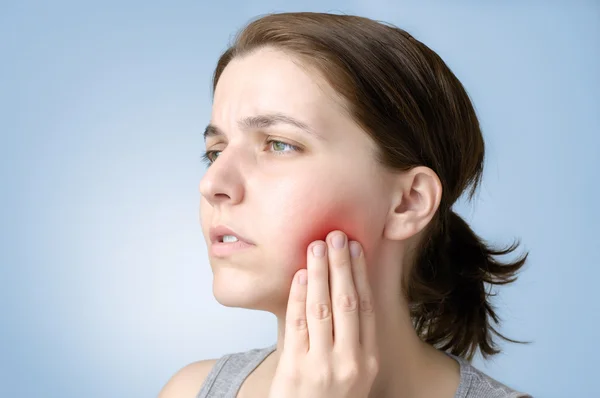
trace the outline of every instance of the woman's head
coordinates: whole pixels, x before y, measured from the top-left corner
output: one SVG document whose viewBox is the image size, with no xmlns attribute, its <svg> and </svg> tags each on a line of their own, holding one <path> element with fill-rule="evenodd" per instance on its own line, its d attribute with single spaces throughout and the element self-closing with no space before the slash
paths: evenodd
<svg viewBox="0 0 600 398">
<path fill-rule="evenodd" d="M 494 251 L 486 247 L 450 208 L 468 187 L 473 194 L 482 175 L 484 151 L 483 139 L 472 104 L 458 79 L 435 53 L 402 30 L 361 17 L 311 13 L 270 14 L 249 24 L 220 59 L 213 80 L 214 104 L 206 144 L 212 163 L 201 183 L 203 231 L 208 240 L 208 228 L 223 223 L 255 243 L 254 247 L 225 258 L 211 257 L 215 295 L 223 304 L 279 311 L 285 304 L 292 274 L 305 265 L 306 245 L 338 228 L 363 245 L 370 266 L 377 267 L 381 252 L 397 254 L 398 267 L 403 266 L 402 288 L 418 331 L 424 340 L 459 354 L 470 354 L 478 346 L 487 355 L 494 352 L 488 319 L 495 316 L 486 298 L 484 284 L 508 281 L 525 260 L 504 267 L 493 260 Z"/>
<path fill-rule="evenodd" d="M 206 238 L 210 227 L 222 223 L 254 243 L 256 247 L 222 258 L 212 256 L 211 264 L 215 273 L 215 295 L 220 302 L 227 305 L 266 309 L 275 312 L 285 307 L 291 279 L 297 270 L 305 266 L 307 245 L 313 240 L 323 239 L 331 229 L 340 229 L 369 249 L 378 234 L 376 227 L 386 215 L 382 213 L 382 200 L 387 197 L 386 186 L 374 160 L 376 145 L 352 121 L 332 98 L 336 93 L 324 84 L 318 86 L 317 76 L 300 67 L 287 54 L 274 49 L 265 48 L 235 57 L 220 74 L 215 90 L 211 122 L 205 144 L 213 162 L 201 182 L 203 227 Z"/>
</svg>

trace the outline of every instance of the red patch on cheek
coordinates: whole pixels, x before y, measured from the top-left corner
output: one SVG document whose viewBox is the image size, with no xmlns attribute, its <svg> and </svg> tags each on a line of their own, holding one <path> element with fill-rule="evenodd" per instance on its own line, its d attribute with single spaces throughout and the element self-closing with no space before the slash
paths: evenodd
<svg viewBox="0 0 600 398">
<path fill-rule="evenodd" d="M 306 267 L 306 256 L 308 247 L 313 241 L 320 240 L 325 241 L 328 234 L 335 230 L 342 231 L 348 237 L 348 241 L 355 240 L 359 242 L 364 250 L 365 240 L 364 225 L 357 217 L 353 217 L 354 213 L 344 211 L 328 212 L 327 214 L 317 217 L 306 217 L 303 224 L 296 226 L 294 236 L 299 237 L 298 248 L 303 253 L 301 269 Z"/>
</svg>

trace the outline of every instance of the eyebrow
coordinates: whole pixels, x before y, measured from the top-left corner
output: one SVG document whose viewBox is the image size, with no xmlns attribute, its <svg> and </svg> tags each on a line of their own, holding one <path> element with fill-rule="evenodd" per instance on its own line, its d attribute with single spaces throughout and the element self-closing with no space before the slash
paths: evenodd
<svg viewBox="0 0 600 398">
<path fill-rule="evenodd" d="M 304 131 L 318 138 L 322 139 L 322 137 L 313 130 L 305 123 L 290 116 L 282 113 L 273 113 L 269 114 L 265 114 L 247 117 L 238 121 L 238 125 L 240 129 L 245 131 L 253 129 L 267 128 L 279 124 L 284 124 L 291 125 Z M 209 124 L 206 128 L 204 134 L 204 140 L 210 137 L 225 135 L 222 130 L 213 124 Z"/>
</svg>

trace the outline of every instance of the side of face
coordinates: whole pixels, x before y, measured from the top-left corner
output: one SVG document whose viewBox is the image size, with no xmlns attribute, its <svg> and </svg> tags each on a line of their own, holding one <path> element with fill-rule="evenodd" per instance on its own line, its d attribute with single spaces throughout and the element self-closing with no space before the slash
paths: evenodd
<svg viewBox="0 0 600 398">
<path fill-rule="evenodd" d="M 292 277 L 299 268 L 306 268 L 306 248 L 312 241 L 325 238 L 330 231 L 338 229 L 363 245 L 367 258 L 380 241 L 389 205 L 390 192 L 382 168 L 375 161 L 376 147 L 368 135 L 357 126 L 334 98 L 337 94 L 316 75 L 309 72 L 288 55 L 277 50 L 265 48 L 232 61 L 222 73 L 215 91 L 211 120 L 224 134 L 206 138 L 207 151 L 219 151 L 214 163 L 210 165 L 200 183 L 200 216 L 203 233 L 210 253 L 209 227 L 224 224 L 253 242 L 254 246 L 226 257 L 209 256 L 213 275 L 213 293 L 222 305 L 265 310 L 278 314 L 285 311 Z M 307 124 L 316 135 L 287 124 L 278 124 L 264 128 L 244 129 L 237 122 L 245 117 L 276 113 L 288 115 Z M 274 145 L 268 140 L 281 141 Z"/>
</svg>

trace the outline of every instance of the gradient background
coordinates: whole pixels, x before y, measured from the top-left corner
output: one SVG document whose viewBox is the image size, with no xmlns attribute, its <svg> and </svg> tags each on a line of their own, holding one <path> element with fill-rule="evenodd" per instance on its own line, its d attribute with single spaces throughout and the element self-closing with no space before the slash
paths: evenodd
<svg viewBox="0 0 600 398">
<path fill-rule="evenodd" d="M 0 5 L 0 175 L 2 179 L 0 265 L 0 313 L 0 394 L 4 397 L 154 397 L 176 370 L 193 361 L 271 344 L 275 341 L 275 319 L 268 313 L 221 307 L 211 295 L 212 278 L 198 220 L 198 184 L 204 170 L 199 158 L 203 148 L 202 133 L 210 114 L 210 80 L 217 58 L 235 32 L 254 16 L 273 11 L 325 11 L 355 13 L 400 25 L 440 54 L 466 86 L 479 112 L 487 142 L 487 167 L 483 188 L 474 205 L 458 208 L 480 234 L 494 242 L 505 243 L 520 237 L 531 254 L 529 265 L 516 285 L 504 288 L 496 303 L 505 321 L 503 331 L 513 338 L 534 341 L 531 345 L 504 345 L 505 353 L 486 363 L 479 360 L 474 364 L 497 379 L 539 397 L 598 397 L 598 327 L 600 322 L 598 233 L 600 94 L 600 6 L 598 1 L 495 2 L 351 1 L 221 1 L 1 1 Z"/>
</svg>

